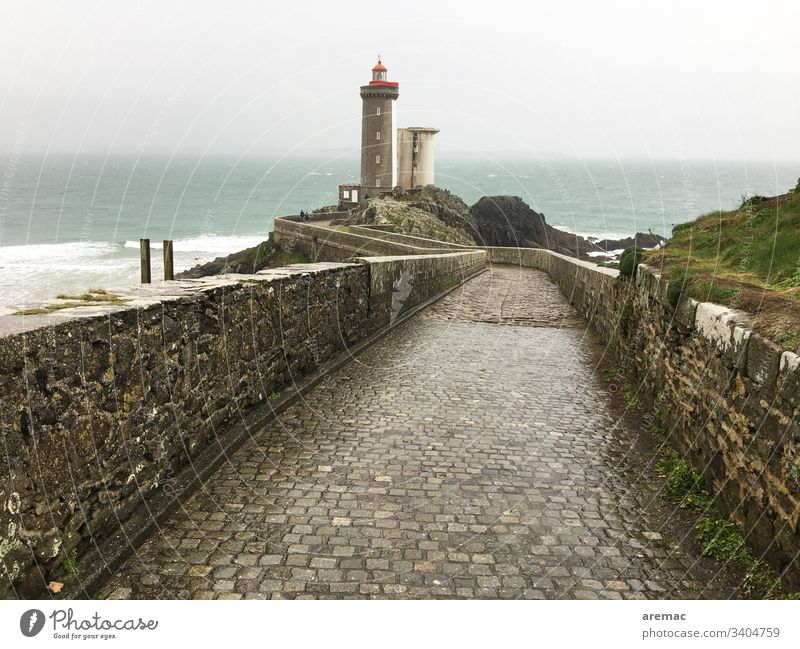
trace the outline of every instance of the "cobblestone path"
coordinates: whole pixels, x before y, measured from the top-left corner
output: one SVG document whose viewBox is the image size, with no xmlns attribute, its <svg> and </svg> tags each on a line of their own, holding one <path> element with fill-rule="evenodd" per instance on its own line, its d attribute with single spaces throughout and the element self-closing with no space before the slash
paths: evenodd
<svg viewBox="0 0 800 649">
<path fill-rule="evenodd" d="M 611 413 L 603 387 L 594 374 L 598 351 L 575 314 L 542 272 L 496 266 L 402 325 L 317 387 L 249 442 L 132 557 L 100 595 L 114 597 L 156 598 L 435 597 L 494 598 L 688 598 L 728 596 L 710 566 L 683 550 L 663 525 L 657 481 L 642 479 L 641 468 L 629 458 L 634 436 Z"/>
</svg>

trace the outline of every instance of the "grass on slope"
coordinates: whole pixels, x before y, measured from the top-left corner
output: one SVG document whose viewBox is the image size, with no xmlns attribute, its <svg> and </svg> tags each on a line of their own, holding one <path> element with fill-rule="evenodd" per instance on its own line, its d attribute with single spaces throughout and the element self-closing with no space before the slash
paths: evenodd
<svg viewBox="0 0 800 649">
<path fill-rule="evenodd" d="M 731 211 L 706 214 L 693 221 L 675 226 L 672 237 L 662 250 L 645 253 L 643 262 L 661 271 L 668 279 L 684 282 L 683 293 L 701 301 L 711 301 L 742 310 L 753 316 L 753 328 L 785 346 L 800 347 L 800 181 L 797 187 L 786 195 L 769 198 L 755 196 L 743 201 L 739 208 Z"/>
</svg>

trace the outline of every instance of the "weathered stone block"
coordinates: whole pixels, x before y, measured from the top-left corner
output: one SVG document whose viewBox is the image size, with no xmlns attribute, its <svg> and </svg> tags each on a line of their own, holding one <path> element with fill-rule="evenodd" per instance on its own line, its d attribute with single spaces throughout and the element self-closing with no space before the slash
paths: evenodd
<svg viewBox="0 0 800 649">
<path fill-rule="evenodd" d="M 751 334 L 747 347 L 746 375 L 758 389 L 769 392 L 775 391 L 777 377 L 781 361 L 782 350 L 758 334 Z"/>
<path fill-rule="evenodd" d="M 787 403 L 793 409 L 800 406 L 800 356 L 790 351 L 784 351 L 781 356 L 777 383 L 778 393 L 782 402 Z"/>
<path fill-rule="evenodd" d="M 725 307 L 712 303 L 704 302 L 697 306 L 695 317 L 695 327 L 698 333 L 708 340 L 721 352 L 727 352 L 731 346 L 731 330 L 735 320 L 735 312 Z"/>
<path fill-rule="evenodd" d="M 752 332 L 740 325 L 734 325 L 732 329 L 731 340 L 731 347 L 729 351 L 729 357 L 731 361 L 736 369 L 742 371 L 746 369 L 748 343 Z"/>
<path fill-rule="evenodd" d="M 682 298 L 678 304 L 675 314 L 676 321 L 688 329 L 692 329 L 694 327 L 697 308 L 700 302 L 691 298 Z"/>
</svg>

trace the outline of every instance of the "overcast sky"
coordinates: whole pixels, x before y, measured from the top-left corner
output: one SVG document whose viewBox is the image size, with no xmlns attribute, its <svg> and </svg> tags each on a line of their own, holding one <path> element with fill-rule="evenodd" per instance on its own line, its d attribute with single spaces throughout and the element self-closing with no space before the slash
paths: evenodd
<svg viewBox="0 0 800 649">
<path fill-rule="evenodd" d="M 377 54 L 382 54 L 391 79 L 401 83 L 395 126 L 431 125 L 440 128 L 439 150 L 446 154 L 514 151 L 524 154 L 599 157 L 751 159 L 800 160 L 800 48 L 797 37 L 800 5 L 796 0 L 736 2 L 662 1 L 545 2 L 333 1 L 172 1 L 143 2 L 5 0 L 0 28 L 0 149 L 6 152 L 275 153 L 357 151 L 360 137 L 360 85 L 367 82 Z"/>
</svg>

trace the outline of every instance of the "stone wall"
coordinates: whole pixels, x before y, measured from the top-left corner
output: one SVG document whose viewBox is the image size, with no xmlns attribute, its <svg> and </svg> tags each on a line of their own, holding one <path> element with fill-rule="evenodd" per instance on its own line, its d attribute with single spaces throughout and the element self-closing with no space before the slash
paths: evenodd
<svg viewBox="0 0 800 649">
<path fill-rule="evenodd" d="M 278 217 L 280 219 L 298 223 L 317 222 L 327 222 L 340 220 L 346 217 L 350 213 L 346 211 L 334 211 L 312 212 L 307 212 L 305 222 L 299 215 L 290 215 Z"/>
<path fill-rule="evenodd" d="M 436 295 L 461 283 L 485 268 L 487 256 L 484 251 L 472 251 L 464 253 L 383 257 L 374 257 L 358 260 L 371 263 L 370 281 L 371 313 L 374 327 L 380 328 L 391 324 L 416 306 L 428 300 L 432 295 Z"/>
<path fill-rule="evenodd" d="M 782 350 L 748 330 L 744 316 L 714 304 L 684 299 L 673 309 L 666 297 L 666 281 L 642 265 L 635 281 L 618 278 L 618 272 L 542 250 L 507 248 L 487 248 L 492 263 L 509 263 L 544 269 L 609 347 L 636 388 L 638 397 L 651 409 L 652 423 L 662 426 L 673 444 L 702 474 L 718 508 L 738 524 L 749 545 L 780 573 L 788 590 L 800 590 L 800 530 L 800 430 L 795 418 L 800 400 L 800 360 L 794 353 Z"/>
<path fill-rule="evenodd" d="M 450 247 L 444 244 L 438 248 L 432 248 L 386 240 L 370 233 L 353 232 L 329 228 L 306 223 L 298 223 L 290 217 L 281 217 L 275 220 L 274 238 L 276 242 L 289 249 L 300 249 L 314 261 L 344 261 L 354 257 L 373 256 L 419 255 L 450 251 Z"/>
<path fill-rule="evenodd" d="M 468 250 L 474 247 L 415 236 L 393 232 L 380 226 L 351 226 L 347 227 L 350 233 L 376 238 L 384 241 L 417 247 L 425 249 L 431 249 Z"/>
<path fill-rule="evenodd" d="M 303 264 L 246 275 L 228 275 L 139 286 L 121 295 L 122 305 L 74 307 L 44 315 L 0 317 L 3 330 L 17 330 L 0 338 L 0 419 L 4 448 L 0 469 L 0 597 L 12 595 L 22 584 L 22 595 L 42 594 L 42 583 L 64 576 L 62 561 L 74 551 L 80 557 L 112 538 L 129 544 L 123 525 L 136 514 L 146 524 L 153 523 L 149 507 L 177 476 L 203 470 L 194 464 L 208 450 L 218 447 L 222 455 L 230 436 L 246 437 L 249 411 L 272 408 L 273 400 L 296 389 L 295 384 L 407 313 L 486 266 L 485 252 L 459 254 L 365 259 L 358 263 Z"/>
</svg>

